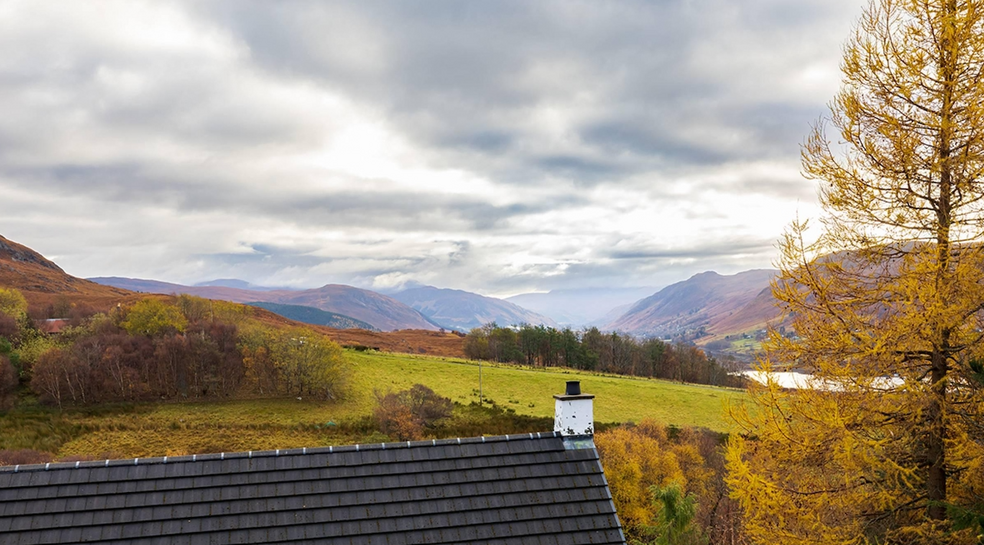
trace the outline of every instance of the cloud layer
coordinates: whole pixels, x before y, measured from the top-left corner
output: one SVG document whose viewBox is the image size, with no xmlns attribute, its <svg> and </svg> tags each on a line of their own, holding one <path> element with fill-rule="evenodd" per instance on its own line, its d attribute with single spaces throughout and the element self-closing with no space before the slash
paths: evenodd
<svg viewBox="0 0 984 545">
<path fill-rule="evenodd" d="M 260 284 L 314 286 L 336 281 L 381 289 L 412 280 L 498 295 L 557 288 L 664 284 L 710 268 L 726 273 L 771 264 L 775 240 L 796 213 L 809 215 L 815 205 L 814 185 L 798 176 L 798 145 L 837 88 L 840 47 L 861 9 L 861 0 L 723 0 L 503 2 L 298 2 L 0 2 L 0 192 L 6 205 L 0 233 L 43 252 L 74 274 L 135 276 L 182 282 L 234 276 Z"/>
</svg>

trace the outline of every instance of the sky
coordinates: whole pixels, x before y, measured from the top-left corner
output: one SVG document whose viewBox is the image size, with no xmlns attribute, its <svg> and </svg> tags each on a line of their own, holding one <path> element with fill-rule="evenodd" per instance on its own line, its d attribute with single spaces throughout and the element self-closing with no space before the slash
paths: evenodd
<svg viewBox="0 0 984 545">
<path fill-rule="evenodd" d="M 838 89 L 841 49 L 866 3 L 862 0 L 436 1 L 88 1 L 0 0 L 0 234 L 43 253 L 76 277 L 123 276 L 187 283 L 232 277 L 267 286 L 314 287 L 335 282 L 384 291 L 415 282 L 497 296 L 589 287 L 663 286 L 711 269 L 723 274 L 771 266 L 777 256 L 775 243 L 792 219 L 817 216 L 816 183 L 800 175 L 799 147 Z"/>
</svg>

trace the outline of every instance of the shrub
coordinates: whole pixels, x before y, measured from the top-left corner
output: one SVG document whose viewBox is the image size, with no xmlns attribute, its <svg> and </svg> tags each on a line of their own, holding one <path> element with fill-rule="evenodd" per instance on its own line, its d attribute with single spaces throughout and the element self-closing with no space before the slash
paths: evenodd
<svg viewBox="0 0 984 545">
<path fill-rule="evenodd" d="M 422 439 L 426 429 L 433 429 L 437 423 L 451 415 L 454 406 L 449 398 L 439 396 L 429 388 L 420 384 L 415 384 L 410 389 L 384 395 L 376 394 L 379 404 L 375 410 L 374 415 L 381 431 L 400 440 L 415 440 Z"/>
<path fill-rule="evenodd" d="M 42 452 L 31 449 L 14 449 L 12 450 L 0 450 L 0 466 L 18 465 L 35 464 L 51 462 L 54 458 L 53 454 L 46 452 Z"/>
</svg>

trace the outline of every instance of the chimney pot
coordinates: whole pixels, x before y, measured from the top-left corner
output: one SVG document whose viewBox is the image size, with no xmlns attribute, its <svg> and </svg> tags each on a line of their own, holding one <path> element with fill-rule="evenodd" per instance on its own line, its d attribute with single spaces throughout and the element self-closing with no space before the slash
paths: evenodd
<svg viewBox="0 0 984 545">
<path fill-rule="evenodd" d="M 592 436 L 594 423 L 593 418 L 593 401 L 594 395 L 582 393 L 579 381 L 568 381 L 566 385 L 566 393 L 562 395 L 554 395 L 555 401 L 555 431 L 559 432 L 564 436 Z"/>
</svg>

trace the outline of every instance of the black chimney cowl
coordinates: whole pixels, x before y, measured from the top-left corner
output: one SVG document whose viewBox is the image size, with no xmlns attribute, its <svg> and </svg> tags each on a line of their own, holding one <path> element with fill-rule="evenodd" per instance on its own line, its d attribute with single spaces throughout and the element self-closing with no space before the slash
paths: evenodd
<svg viewBox="0 0 984 545">
<path fill-rule="evenodd" d="M 581 395 L 580 381 L 567 381 L 566 386 L 566 390 L 565 395 Z"/>
</svg>

